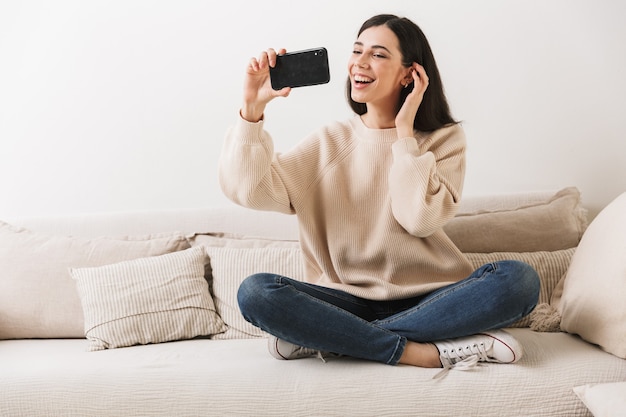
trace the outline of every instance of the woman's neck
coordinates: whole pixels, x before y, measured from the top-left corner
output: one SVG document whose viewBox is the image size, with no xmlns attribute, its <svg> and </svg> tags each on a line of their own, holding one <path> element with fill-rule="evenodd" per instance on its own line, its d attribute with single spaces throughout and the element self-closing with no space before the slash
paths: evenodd
<svg viewBox="0 0 626 417">
<path fill-rule="evenodd" d="M 384 129 L 395 128 L 395 113 L 387 111 L 379 111 L 372 106 L 368 105 L 367 111 L 365 114 L 361 115 L 361 119 L 365 125 L 369 128 L 374 129 Z"/>
</svg>

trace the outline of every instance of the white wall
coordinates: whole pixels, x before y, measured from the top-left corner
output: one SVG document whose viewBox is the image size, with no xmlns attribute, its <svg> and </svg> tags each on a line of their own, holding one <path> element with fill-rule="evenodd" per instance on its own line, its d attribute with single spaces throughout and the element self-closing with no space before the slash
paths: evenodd
<svg viewBox="0 0 626 417">
<path fill-rule="evenodd" d="M 0 217 L 119 210 L 182 208 L 229 204 L 218 189 L 215 168 L 224 131 L 237 115 L 240 99 L 242 74 L 249 58 L 269 46 L 293 50 L 325 45 L 330 51 L 332 82 L 325 86 L 295 90 L 290 98 L 273 102 L 265 117 L 278 149 L 286 149 L 322 123 L 351 116 L 344 99 L 345 67 L 357 29 L 366 18 L 383 11 L 409 16 L 425 30 L 437 57 L 454 115 L 463 120 L 469 143 L 466 195 L 552 189 L 570 185 L 579 186 L 592 215 L 626 189 L 626 130 L 621 115 L 626 112 L 626 3 L 619 0 L 494 0 L 280 1 L 119 0 L 109 1 L 57 0 L 4 0 L 0 2 Z"/>
</svg>

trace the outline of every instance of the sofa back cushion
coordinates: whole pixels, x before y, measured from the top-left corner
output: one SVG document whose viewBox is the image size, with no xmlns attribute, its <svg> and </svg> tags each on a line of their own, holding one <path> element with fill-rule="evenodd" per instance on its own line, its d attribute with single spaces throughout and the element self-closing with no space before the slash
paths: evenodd
<svg viewBox="0 0 626 417">
<path fill-rule="evenodd" d="M 0 339 L 27 338 L 84 338 L 83 312 L 75 284 L 69 272 L 69 268 L 92 267 L 138 258 L 163 254 L 189 248 L 189 244 L 183 235 L 175 234 L 112 238 L 83 238 L 59 235 L 53 236 L 37 233 L 2 222 L 0 224 Z"/>
<path fill-rule="evenodd" d="M 580 192 L 573 186 L 556 191 L 550 191 L 472 196 L 464 194 L 457 215 L 444 228 L 455 244 L 464 252 L 518 252 L 551 251 L 575 247 L 587 226 L 587 213 L 582 204 Z M 101 213 L 93 213 L 82 215 L 14 219 L 10 222 L 47 235 L 69 235 L 91 238 L 100 236 L 139 235 L 179 231 L 187 234 L 220 232 L 276 240 L 298 240 L 298 228 L 296 216 L 249 209 L 234 205 L 181 210 L 165 210 Z"/>
<path fill-rule="evenodd" d="M 443 229 L 462 252 L 519 252 L 552 251 L 571 248 L 577 246 L 587 226 L 587 211 L 583 208 L 580 193 L 575 187 L 569 187 L 545 198 L 526 200 L 521 196 L 494 197 L 491 202 L 487 199 L 476 201 L 469 200 L 466 206 L 462 204 L 459 212 Z"/>
</svg>

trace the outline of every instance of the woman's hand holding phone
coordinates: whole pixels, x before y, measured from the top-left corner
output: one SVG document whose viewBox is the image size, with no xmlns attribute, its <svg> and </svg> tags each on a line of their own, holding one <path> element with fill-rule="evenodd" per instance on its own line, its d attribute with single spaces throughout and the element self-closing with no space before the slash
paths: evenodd
<svg viewBox="0 0 626 417">
<path fill-rule="evenodd" d="M 252 122 L 257 122 L 261 120 L 266 106 L 271 100 L 277 97 L 287 97 L 291 91 L 291 87 L 286 87 L 279 90 L 273 90 L 271 84 L 269 68 L 276 66 L 276 58 L 277 54 L 286 54 L 286 49 L 281 49 L 277 52 L 271 48 L 260 54 L 258 58 L 251 58 L 248 65 L 244 82 L 244 92 L 243 105 L 241 111 L 241 116 L 246 120 Z"/>
</svg>

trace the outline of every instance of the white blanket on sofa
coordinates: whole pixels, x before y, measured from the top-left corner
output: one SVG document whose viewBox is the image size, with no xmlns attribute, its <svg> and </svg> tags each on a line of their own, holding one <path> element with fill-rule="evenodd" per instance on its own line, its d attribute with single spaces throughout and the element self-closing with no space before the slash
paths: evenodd
<svg viewBox="0 0 626 417">
<path fill-rule="evenodd" d="M 478 413 L 483 416 L 563 416 L 563 410 L 584 410 L 571 387 L 594 381 L 619 381 L 626 373 L 626 361 L 611 356 L 574 336 L 563 333 L 535 333 L 528 329 L 509 329 L 526 347 L 526 354 L 518 364 L 481 366 L 469 371 L 452 371 L 443 379 L 432 380 L 438 370 L 399 366 L 395 367 L 347 358 L 330 359 L 325 363 L 315 358 L 292 361 L 277 361 L 268 354 L 265 339 L 214 340 L 202 339 L 90 352 L 86 352 L 86 340 L 9 340 L 0 342 L 0 365 L 2 384 L 0 416 L 108 416 L 113 407 L 119 415 L 148 416 L 197 416 L 200 409 L 207 416 L 344 416 L 348 415 L 375 416 L 423 415 L 434 416 L 451 416 Z M 604 363 L 599 369 L 593 365 L 598 362 Z"/>
</svg>

